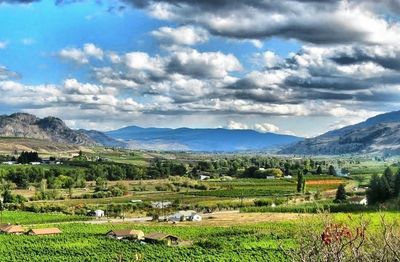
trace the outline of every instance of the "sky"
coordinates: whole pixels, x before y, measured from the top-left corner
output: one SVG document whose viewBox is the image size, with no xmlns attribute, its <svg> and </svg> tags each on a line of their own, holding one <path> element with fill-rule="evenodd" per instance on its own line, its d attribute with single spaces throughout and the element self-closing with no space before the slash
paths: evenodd
<svg viewBox="0 0 400 262">
<path fill-rule="evenodd" d="M 385 112 L 399 110 L 400 98 L 400 0 L 336 0 L 326 1 L 304 0 L 206 0 L 202 1 L 182 0 L 110 0 L 106 1 L 60 0 L 0 0 L 0 115 L 23 111 L 41 116 L 58 116 L 73 128 L 111 130 L 130 125 L 149 127 L 176 127 L 248 129 L 309 137 L 337 128 L 362 121 L 369 117 Z"/>
</svg>

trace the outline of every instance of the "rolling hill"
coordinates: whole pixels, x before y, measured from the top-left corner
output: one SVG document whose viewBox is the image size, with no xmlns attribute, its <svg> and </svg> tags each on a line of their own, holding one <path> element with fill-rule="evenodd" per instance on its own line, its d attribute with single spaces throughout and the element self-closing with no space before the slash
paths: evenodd
<svg viewBox="0 0 400 262">
<path fill-rule="evenodd" d="M 31 138 L 0 137 L 0 154 L 14 154 L 15 152 L 28 151 L 34 151 L 38 152 L 42 154 L 54 155 L 56 152 L 58 156 L 64 156 L 74 154 L 76 154 L 80 151 L 90 152 L 91 150 L 87 147 L 79 145 L 61 143 L 53 142 L 51 143 L 47 140 L 43 140 Z"/>
<path fill-rule="evenodd" d="M 321 155 L 358 154 L 369 154 L 373 153 L 395 155 L 400 154 L 400 111 L 393 111 L 370 118 L 363 122 L 338 129 L 330 131 L 322 135 L 301 141 L 295 144 L 289 146 L 281 150 L 280 153 L 285 154 L 298 154 Z"/>
</svg>

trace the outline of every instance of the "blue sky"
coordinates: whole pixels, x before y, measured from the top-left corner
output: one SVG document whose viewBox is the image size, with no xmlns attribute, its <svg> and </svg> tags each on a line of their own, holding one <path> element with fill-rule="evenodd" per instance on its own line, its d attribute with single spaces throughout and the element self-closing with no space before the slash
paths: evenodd
<svg viewBox="0 0 400 262">
<path fill-rule="evenodd" d="M 72 128 L 89 128 L 108 130 L 128 125 L 175 127 L 218 127 L 255 129 L 261 132 L 273 132 L 312 136 L 334 128 L 357 122 L 379 113 L 398 109 L 399 88 L 400 50 L 397 46 L 400 35 L 399 22 L 392 19 L 400 9 L 390 1 L 380 3 L 336 0 L 325 4 L 292 0 L 271 3 L 267 0 L 255 1 L 210 1 L 196 2 L 181 0 L 168 1 L 160 0 L 108 1 L 44 1 L 20 1 L 0 1 L 0 113 L 7 114 L 17 111 L 31 112 L 40 116 L 54 115 L 63 118 Z"/>
</svg>

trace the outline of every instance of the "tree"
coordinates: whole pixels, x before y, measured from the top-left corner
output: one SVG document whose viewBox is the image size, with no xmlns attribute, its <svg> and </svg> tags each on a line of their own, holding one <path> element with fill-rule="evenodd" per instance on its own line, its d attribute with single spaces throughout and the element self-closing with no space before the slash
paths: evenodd
<svg viewBox="0 0 400 262">
<path fill-rule="evenodd" d="M 337 189 L 336 194 L 336 196 L 335 201 L 340 202 L 345 201 L 346 199 L 346 192 L 344 184 L 340 184 Z"/>
<path fill-rule="evenodd" d="M 0 200 L 0 222 L 2 225 L 3 221 L 3 212 L 5 208 L 2 200 Z"/>
<path fill-rule="evenodd" d="M 394 188 L 393 193 L 394 197 L 399 197 L 400 193 L 400 170 L 399 170 L 396 175 L 394 179 Z"/>
<path fill-rule="evenodd" d="M 23 151 L 20 155 L 17 160 L 19 164 L 20 163 L 23 164 L 27 164 L 31 162 L 41 162 L 41 157 L 40 159 L 37 152 L 27 152 Z"/>
<path fill-rule="evenodd" d="M 328 170 L 328 174 L 331 176 L 336 176 L 337 174 L 335 169 L 334 166 L 330 165 Z"/>
<path fill-rule="evenodd" d="M 386 194 L 391 195 L 387 197 L 390 197 L 395 195 L 394 190 L 395 178 L 392 169 L 389 167 L 387 167 L 384 172 L 384 183 Z"/>
<path fill-rule="evenodd" d="M 101 191 L 106 190 L 106 180 L 102 177 L 98 177 L 95 182 L 96 182 L 95 191 L 98 192 L 96 191 Z"/>
<path fill-rule="evenodd" d="M 302 171 L 298 171 L 297 182 L 297 192 L 299 193 L 303 192 L 304 187 L 305 185 L 303 173 Z"/>
<path fill-rule="evenodd" d="M 378 203 L 382 203 L 389 199 L 390 199 L 391 195 L 390 194 L 390 188 L 389 184 L 385 175 L 380 176 L 376 174 L 374 174 L 371 179 L 369 187 L 367 191 L 367 195 L 368 203 L 372 205 Z"/>
<path fill-rule="evenodd" d="M 322 173 L 322 169 L 320 165 L 317 167 L 316 174 L 321 175 Z"/>
</svg>

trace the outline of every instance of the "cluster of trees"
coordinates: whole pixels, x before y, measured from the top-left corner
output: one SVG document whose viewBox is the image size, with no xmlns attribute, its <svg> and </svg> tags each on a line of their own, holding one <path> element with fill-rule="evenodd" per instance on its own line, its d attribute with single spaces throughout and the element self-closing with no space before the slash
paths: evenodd
<svg viewBox="0 0 400 262">
<path fill-rule="evenodd" d="M 6 180 L 2 179 L 0 182 L 0 193 L 2 200 L 0 203 L 1 208 L 5 208 L 3 207 L 3 203 L 14 203 L 19 204 L 27 201 L 27 199 L 21 195 L 15 195 L 11 193 L 11 185 Z"/>
<path fill-rule="evenodd" d="M 376 174 L 372 176 L 369 187 L 367 193 L 368 204 L 372 204 L 382 203 L 388 200 L 393 199 L 399 197 L 400 193 L 400 171 L 395 175 L 390 167 L 387 167 L 384 172 L 384 174 L 380 176 Z"/>
<path fill-rule="evenodd" d="M 96 163 L 86 162 L 85 166 L 88 168 L 85 171 L 85 176 L 86 180 L 93 181 L 97 179 L 99 176 L 111 181 L 124 180 L 147 179 L 148 175 L 146 168 L 127 164 L 111 163 Z"/>
<path fill-rule="evenodd" d="M 95 187 L 95 193 L 93 194 L 93 198 L 115 197 L 116 197 L 125 195 L 128 191 L 127 186 L 122 183 L 116 183 L 115 185 L 109 186 L 108 185 L 107 180 L 102 177 L 98 177 L 95 182 L 96 182 Z"/>
<path fill-rule="evenodd" d="M 75 169 L 56 167 L 45 170 L 43 167 L 37 166 L 22 166 L 24 167 L 10 168 L 12 169 L 1 170 L 0 175 L 1 177 L 9 182 L 13 183 L 17 188 L 21 188 L 25 189 L 32 185 L 39 185 L 44 179 L 46 182 L 46 187 L 51 189 L 62 188 L 66 189 L 72 187 L 84 187 L 85 185 L 86 179 L 84 170 L 79 168 Z"/>
<path fill-rule="evenodd" d="M 33 162 L 41 162 L 42 160 L 39 156 L 37 152 L 27 152 L 23 151 L 17 159 L 17 162 L 23 164 L 27 164 Z"/>
<path fill-rule="evenodd" d="M 260 169 L 258 167 L 252 166 L 248 168 L 241 174 L 240 175 L 241 177 L 252 178 L 258 178 L 277 177 L 281 177 L 283 176 L 283 172 L 282 170 L 278 168 L 274 168 Z"/>
<path fill-rule="evenodd" d="M 273 172 L 278 171 L 279 173 L 272 174 L 280 177 L 280 170 L 284 176 L 296 176 L 300 169 L 306 176 L 307 173 L 320 175 L 327 172 L 330 175 L 337 175 L 334 165 L 338 165 L 339 166 L 345 164 L 342 162 L 337 162 L 322 160 L 318 161 L 308 158 L 300 159 L 296 159 L 272 157 L 265 157 L 259 156 L 255 157 L 241 156 L 236 156 L 234 157 L 222 157 L 218 159 L 201 160 L 190 164 L 189 167 L 189 174 L 194 177 L 199 175 L 202 172 L 207 172 L 216 176 L 220 176 L 224 175 L 240 177 L 246 177 L 257 178 L 255 177 L 265 178 L 266 173 L 262 170 L 267 170 L 267 172 Z"/>
<path fill-rule="evenodd" d="M 152 178 L 166 178 L 170 176 L 183 176 L 187 174 L 188 170 L 186 166 L 182 163 L 176 162 L 178 161 L 167 160 L 155 159 L 157 160 L 153 161 L 147 171 L 147 177 Z"/>
</svg>

